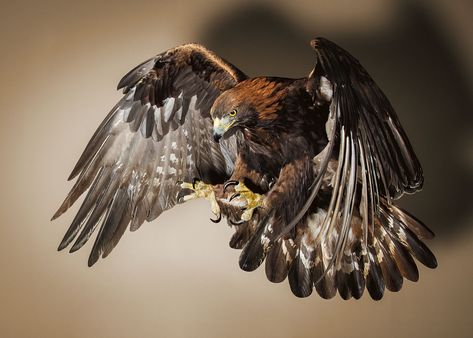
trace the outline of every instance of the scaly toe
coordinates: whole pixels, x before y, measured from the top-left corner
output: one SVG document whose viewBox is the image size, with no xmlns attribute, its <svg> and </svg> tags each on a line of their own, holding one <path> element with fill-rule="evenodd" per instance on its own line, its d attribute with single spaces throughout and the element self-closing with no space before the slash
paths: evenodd
<svg viewBox="0 0 473 338">
<path fill-rule="evenodd" d="M 224 183 L 223 192 L 225 193 L 228 187 L 231 186 L 237 186 L 241 183 L 239 181 L 233 180 L 229 180 Z"/>
<path fill-rule="evenodd" d="M 218 218 L 210 220 L 215 223 L 219 223 L 222 217 L 219 206 L 216 199 L 214 188 L 211 184 L 207 184 L 197 178 L 194 178 L 192 183 L 186 182 L 181 182 L 179 185 L 182 190 L 178 194 L 178 202 L 182 203 L 192 199 L 202 198 L 207 199 L 210 203 L 211 208 L 211 212 Z M 192 193 L 188 194 L 184 194 L 184 189 L 192 191 Z"/>
</svg>

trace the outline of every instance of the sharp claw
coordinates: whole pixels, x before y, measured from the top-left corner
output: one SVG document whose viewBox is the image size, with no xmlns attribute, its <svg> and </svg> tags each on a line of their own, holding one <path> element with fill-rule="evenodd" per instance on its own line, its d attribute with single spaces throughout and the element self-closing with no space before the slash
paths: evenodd
<svg viewBox="0 0 473 338">
<path fill-rule="evenodd" d="M 221 214 L 220 212 L 217 218 L 218 219 L 214 219 L 210 218 L 210 220 L 214 223 L 218 223 L 220 222 L 222 218 Z"/>
<path fill-rule="evenodd" d="M 234 199 L 240 196 L 240 193 L 235 193 L 237 194 L 232 195 L 229 200 L 230 203 L 233 199 Z"/>
<path fill-rule="evenodd" d="M 193 180 L 192 185 L 195 190 L 195 184 L 198 182 L 200 182 L 200 179 L 198 178 L 193 178 Z"/>
<path fill-rule="evenodd" d="M 233 225 L 236 226 L 240 225 L 246 222 L 243 220 L 235 221 L 231 219 L 228 219 L 228 222 Z"/>
<path fill-rule="evenodd" d="M 177 203 L 180 204 L 185 202 L 193 197 L 194 195 L 193 193 L 187 194 L 189 193 L 186 193 L 187 188 L 182 188 L 178 193 L 176 197 Z"/>
<path fill-rule="evenodd" d="M 238 181 L 234 180 L 230 180 L 226 182 L 225 182 L 223 191 L 224 191 L 225 194 L 227 188 L 230 186 L 234 185 L 238 185 L 239 183 Z"/>
</svg>

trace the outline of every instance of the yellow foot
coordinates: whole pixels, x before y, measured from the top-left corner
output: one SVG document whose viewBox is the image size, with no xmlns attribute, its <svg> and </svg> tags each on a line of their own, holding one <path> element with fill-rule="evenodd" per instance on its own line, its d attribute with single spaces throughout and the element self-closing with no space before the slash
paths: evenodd
<svg viewBox="0 0 473 338">
<path fill-rule="evenodd" d="M 249 221 L 252 217 L 254 210 L 259 207 L 263 205 L 264 196 L 257 193 L 252 192 L 243 182 L 233 181 L 229 181 L 225 183 L 224 187 L 225 191 L 229 186 L 234 186 L 235 193 L 227 200 L 240 207 L 244 207 L 245 209 L 241 216 L 241 221 Z"/>
<path fill-rule="evenodd" d="M 179 202 L 185 202 L 192 199 L 203 198 L 207 199 L 210 203 L 212 213 L 218 218 L 210 220 L 214 222 L 220 222 L 221 218 L 220 208 L 218 204 L 215 196 L 214 187 L 201 181 L 197 179 L 194 179 L 193 183 L 184 182 L 180 183 L 180 188 L 194 191 L 191 193 L 183 196 L 179 198 Z"/>
</svg>

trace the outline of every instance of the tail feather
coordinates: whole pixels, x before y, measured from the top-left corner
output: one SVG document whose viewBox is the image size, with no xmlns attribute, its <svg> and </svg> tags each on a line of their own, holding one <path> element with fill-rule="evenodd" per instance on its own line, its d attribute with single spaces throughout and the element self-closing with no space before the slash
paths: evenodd
<svg viewBox="0 0 473 338">
<path fill-rule="evenodd" d="M 380 265 L 379 259 L 373 246 L 368 247 L 369 253 L 368 251 L 369 261 L 369 270 L 368 274 L 366 278 L 366 286 L 371 298 L 375 300 L 379 300 L 383 297 L 385 288 L 385 284 Z"/>
<path fill-rule="evenodd" d="M 296 249 L 292 240 L 293 239 L 284 239 L 282 238 L 275 242 L 275 243 L 269 252 L 266 258 L 265 269 L 266 275 L 269 281 L 276 283 L 282 282 L 287 276 L 293 260 L 295 256 L 295 251 Z"/>
<path fill-rule="evenodd" d="M 329 265 L 337 249 L 337 239 L 340 234 L 340 223 L 334 225 L 328 233 L 320 234 L 325 216 L 325 210 L 318 208 L 299 222 L 294 231 L 273 242 L 267 235 L 271 233 L 271 223 L 260 222 L 261 225 L 246 244 L 240 258 L 240 266 L 247 271 L 255 270 L 266 258 L 265 269 L 268 280 L 281 283 L 287 276 L 292 292 L 299 297 L 308 297 L 312 292 L 314 287 L 320 296 L 327 299 L 334 297 L 337 292 L 344 299 L 361 298 L 365 289 L 375 301 L 383 297 L 385 289 L 397 293 L 402 287 L 404 278 L 416 282 L 419 278 L 419 271 L 414 258 L 429 268 L 435 268 L 438 264 L 431 250 L 421 240 L 433 237 L 432 232 L 421 222 L 403 210 L 382 200 L 380 209 L 375 215 L 374 225 L 367 230 L 367 241 L 364 237 L 363 224 L 360 214 L 354 212 L 342 252 L 337 262 Z"/>
<path fill-rule="evenodd" d="M 405 247 L 400 244 L 398 239 L 391 233 L 385 230 L 385 223 L 381 223 L 376 227 L 377 231 L 377 237 L 383 247 L 385 252 L 388 252 L 393 261 L 395 262 L 402 276 L 407 279 L 413 281 L 417 281 L 419 277 L 417 266 L 412 257 L 409 253 Z"/>
<path fill-rule="evenodd" d="M 298 297 L 307 297 L 312 293 L 313 287 L 313 268 L 315 257 L 315 248 L 313 245 L 313 238 L 311 238 L 311 234 L 309 229 L 307 219 L 297 229 L 299 233 L 296 238 L 296 245 L 297 249 L 295 253 L 295 257 L 290 268 L 289 275 L 289 282 L 292 292 Z"/>
<path fill-rule="evenodd" d="M 379 258 L 379 261 L 382 273 L 386 288 L 391 291 L 395 292 L 399 291 L 402 287 L 403 283 L 403 279 L 398 267 L 390 255 L 389 251 L 388 251 L 376 240 L 374 243 L 374 247 L 376 254 Z"/>
<path fill-rule="evenodd" d="M 322 298 L 327 299 L 331 299 L 337 294 L 337 288 L 336 273 L 334 265 L 326 272 L 327 267 L 326 263 L 323 258 L 327 256 L 323 249 L 323 245 L 319 245 L 316 247 L 315 264 L 314 262 L 313 274 L 314 284 L 317 292 Z"/>
</svg>

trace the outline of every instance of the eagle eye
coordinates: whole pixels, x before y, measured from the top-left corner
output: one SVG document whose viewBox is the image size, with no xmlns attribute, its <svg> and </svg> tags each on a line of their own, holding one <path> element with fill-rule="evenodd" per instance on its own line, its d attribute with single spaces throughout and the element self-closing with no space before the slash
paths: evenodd
<svg viewBox="0 0 473 338">
<path fill-rule="evenodd" d="M 229 116 L 233 117 L 237 115 L 237 111 L 238 110 L 234 109 L 229 113 Z"/>
</svg>

